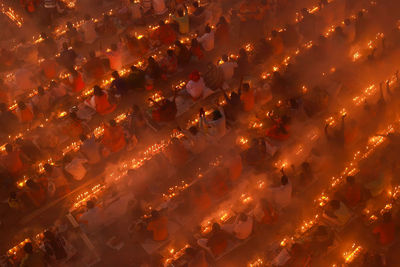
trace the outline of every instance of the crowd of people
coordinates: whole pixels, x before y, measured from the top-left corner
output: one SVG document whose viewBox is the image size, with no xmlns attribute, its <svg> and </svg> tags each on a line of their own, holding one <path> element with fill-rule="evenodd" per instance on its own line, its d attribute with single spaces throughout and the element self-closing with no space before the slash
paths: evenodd
<svg viewBox="0 0 400 267">
<path fill-rule="evenodd" d="M 43 231 L 39 239 L 32 238 L 19 247 L 17 254 L 6 253 L 4 265 L 37 266 L 56 265 L 62 262 L 73 265 L 80 261 L 65 233 L 52 225 L 51 209 L 67 204 L 70 221 L 75 222 L 89 251 L 95 254 L 100 265 L 133 262 L 133 266 L 267 266 L 326 266 L 339 263 L 360 266 L 395 266 L 397 245 L 397 126 L 398 81 L 396 64 L 400 39 L 396 1 L 305 1 L 242 0 L 226 1 L 143 0 L 139 1 L 113 1 L 98 7 L 103 15 L 98 19 L 90 14 L 82 14 L 81 2 L 65 15 L 57 2 L 44 1 L 45 14 L 36 9 L 41 3 L 23 2 L 26 12 L 46 21 L 40 42 L 2 47 L 0 68 L 4 73 L 0 86 L 0 132 L 4 153 L 1 160 L 1 195 L 5 201 L 1 208 L 1 226 L 12 229 L 2 242 L 5 250 L 19 242 L 21 228 L 30 228 L 18 222 L 27 218 L 49 217 L 46 223 L 36 223 Z M 343 247 L 350 243 L 362 243 L 362 253 L 343 259 Z M 311 216 L 313 220 L 299 231 L 295 225 Z M 65 32 L 59 35 L 57 22 L 67 19 Z M 324 187 L 322 200 L 313 201 Z M 96 184 L 96 191 L 91 195 L 87 188 Z M 140 247 L 132 256 L 132 243 Z M 103 11 L 109 3 L 114 12 Z M 74 23 L 75 17 L 83 18 L 80 24 Z"/>
</svg>

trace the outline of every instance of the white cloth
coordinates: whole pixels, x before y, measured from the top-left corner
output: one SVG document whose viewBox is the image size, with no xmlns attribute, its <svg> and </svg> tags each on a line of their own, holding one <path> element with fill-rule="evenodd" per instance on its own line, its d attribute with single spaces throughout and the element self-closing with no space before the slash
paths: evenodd
<svg viewBox="0 0 400 267">
<path fill-rule="evenodd" d="M 199 79 L 200 80 L 196 82 L 192 80 L 189 81 L 186 86 L 186 90 L 192 97 L 192 98 L 196 99 L 200 98 L 203 94 L 206 87 L 204 81 L 202 77 Z"/>
<path fill-rule="evenodd" d="M 227 81 L 233 78 L 235 68 L 239 67 L 237 66 L 239 65 L 235 62 L 231 62 L 227 61 L 229 62 L 225 62 L 218 67 L 223 71 L 224 80 Z"/>
<path fill-rule="evenodd" d="M 269 191 L 271 199 L 276 206 L 282 209 L 286 207 L 290 204 L 291 200 L 292 190 L 292 185 L 289 181 L 288 184 L 279 186 L 279 187 L 270 188 Z"/>
<path fill-rule="evenodd" d="M 226 120 L 224 112 L 222 108 L 220 106 L 219 110 L 222 116 L 222 117 L 217 120 L 212 120 L 208 122 L 208 125 L 211 126 L 210 133 L 212 135 L 216 138 L 219 139 L 223 137 L 226 133 Z"/>
<path fill-rule="evenodd" d="M 197 39 L 199 43 L 201 43 L 202 46 L 205 51 L 210 51 L 214 49 L 214 33 L 212 30 L 210 33 L 206 33 L 202 36 L 198 38 Z"/>
<path fill-rule="evenodd" d="M 74 158 L 70 163 L 65 166 L 65 169 L 68 173 L 72 175 L 75 180 L 82 180 L 85 176 L 87 171 L 83 164 L 89 162 L 85 159 L 81 158 Z"/>
<path fill-rule="evenodd" d="M 79 221 L 84 228 L 90 232 L 93 231 L 99 230 L 100 226 L 102 225 L 104 221 L 103 212 L 100 208 L 96 207 L 92 208 L 93 209 L 88 210 L 84 213 L 82 215 L 79 219 Z"/>
<path fill-rule="evenodd" d="M 232 224 L 226 224 L 221 226 L 222 229 L 227 232 L 235 235 L 235 237 L 241 240 L 247 239 L 251 234 L 253 229 L 253 218 L 252 216 L 248 216 L 246 221 L 240 221 L 238 216 L 236 219 L 234 223 Z"/>
<path fill-rule="evenodd" d="M 92 44 L 97 38 L 97 34 L 95 30 L 95 23 L 91 20 L 87 21 L 86 21 L 82 24 L 81 28 L 83 31 L 85 43 L 90 44 Z"/>
</svg>

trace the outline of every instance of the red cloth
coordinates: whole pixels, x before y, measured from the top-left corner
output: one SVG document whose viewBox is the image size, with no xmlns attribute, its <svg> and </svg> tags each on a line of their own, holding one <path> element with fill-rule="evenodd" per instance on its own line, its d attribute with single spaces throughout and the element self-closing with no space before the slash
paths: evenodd
<svg viewBox="0 0 400 267">
<path fill-rule="evenodd" d="M 198 70 L 194 70 L 189 76 L 189 79 L 194 81 L 195 82 L 199 81 L 200 79 L 200 74 Z"/>
<path fill-rule="evenodd" d="M 345 194 L 346 202 L 349 206 L 354 206 L 358 204 L 361 199 L 361 189 L 359 185 L 355 184 L 356 185 L 349 185 L 347 186 Z"/>
<path fill-rule="evenodd" d="M 114 111 L 116 107 L 116 106 L 114 103 L 113 105 L 109 103 L 107 94 L 103 94 L 102 96 L 95 96 L 95 98 L 96 112 L 102 115 L 105 115 L 110 113 Z"/>
<path fill-rule="evenodd" d="M 153 38 L 158 39 L 162 44 L 167 45 L 171 45 L 175 42 L 176 38 L 176 34 L 172 27 L 170 25 L 166 24 L 161 26 L 154 31 Z"/>
<path fill-rule="evenodd" d="M 103 137 L 101 143 L 106 147 L 112 152 L 117 152 L 124 148 L 126 144 L 126 142 L 124 134 L 122 127 L 117 125 L 118 126 L 112 127 L 105 127 Z"/>
<path fill-rule="evenodd" d="M 84 89 L 85 85 L 85 82 L 84 82 L 81 74 L 79 73 L 78 72 L 78 76 L 74 78 L 72 83 L 73 91 L 75 92 L 79 92 Z"/>
<path fill-rule="evenodd" d="M 395 228 L 395 224 L 392 222 L 388 222 L 390 223 L 383 223 L 377 226 L 373 231 L 374 234 L 378 234 L 379 236 L 379 241 L 381 245 L 388 245 L 392 243 L 395 239 L 395 233 L 396 229 Z"/>
</svg>

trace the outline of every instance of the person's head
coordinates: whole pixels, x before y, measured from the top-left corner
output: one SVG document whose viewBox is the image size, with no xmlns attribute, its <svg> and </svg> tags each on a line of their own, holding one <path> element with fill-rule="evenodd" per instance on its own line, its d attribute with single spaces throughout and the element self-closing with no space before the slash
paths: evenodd
<svg viewBox="0 0 400 267">
<path fill-rule="evenodd" d="M 41 86 L 39 86 L 37 90 L 39 96 L 40 94 L 40 96 L 44 95 L 44 88 Z"/>
<path fill-rule="evenodd" d="M 9 144 L 6 144 L 5 148 L 7 153 L 11 153 L 13 150 L 13 146 L 12 145 L 8 143 Z"/>
<path fill-rule="evenodd" d="M 26 109 L 26 105 L 23 101 L 19 101 L 18 104 L 18 108 L 22 110 L 25 110 Z"/>
<path fill-rule="evenodd" d="M 102 96 L 104 93 L 102 89 L 101 90 L 100 86 L 96 85 L 94 87 L 94 95 L 97 96 Z"/>
<path fill-rule="evenodd" d="M 344 24 L 347 26 L 349 26 L 351 24 L 351 20 L 347 18 L 347 19 L 344 20 Z"/>
<path fill-rule="evenodd" d="M 67 43 L 65 41 L 62 45 L 62 47 L 64 51 L 68 50 L 69 47 Z"/>
<path fill-rule="evenodd" d="M 72 160 L 72 158 L 70 154 L 66 154 L 63 158 L 62 160 L 64 164 L 67 164 L 71 162 Z"/>
<path fill-rule="evenodd" d="M 340 207 L 340 201 L 338 200 L 331 200 L 329 203 L 330 207 L 334 210 L 338 210 Z"/>
<path fill-rule="evenodd" d="M 314 233 L 315 236 L 326 236 L 328 234 L 328 230 L 327 230 L 326 226 L 323 225 L 319 225 Z"/>
<path fill-rule="evenodd" d="M 222 119 L 222 115 L 221 112 L 218 110 L 214 110 L 212 114 L 213 120 L 215 121 L 220 119 L 221 117 Z"/>
<path fill-rule="evenodd" d="M 355 183 L 355 177 L 353 176 L 347 176 L 346 178 L 346 182 L 351 185 L 354 185 Z"/>
<path fill-rule="evenodd" d="M 112 127 L 116 127 L 117 125 L 115 120 L 111 119 L 110 121 L 109 119 L 109 125 Z"/>
<path fill-rule="evenodd" d="M 249 83 L 244 83 L 242 86 L 243 91 L 247 92 L 248 91 L 250 90 L 250 87 Z"/>
<path fill-rule="evenodd" d="M 151 217 L 154 219 L 156 219 L 160 217 L 160 215 L 159 211 L 155 210 L 152 210 L 151 213 Z"/>
<path fill-rule="evenodd" d="M 31 179 L 28 179 L 26 182 L 26 186 L 31 189 L 38 189 L 38 184 Z"/>
<path fill-rule="evenodd" d="M 301 11 L 302 15 L 305 16 L 309 15 L 310 14 L 308 10 L 305 8 L 304 7 Z"/>
<path fill-rule="evenodd" d="M 43 31 L 40 35 L 41 38 L 45 40 L 48 38 L 47 34 L 44 32 Z"/>
<path fill-rule="evenodd" d="M 179 17 L 183 17 L 184 16 L 184 12 L 183 9 L 179 9 L 178 8 L 177 13 Z"/>
<path fill-rule="evenodd" d="M 337 34 L 344 34 L 343 31 L 342 27 L 338 26 L 334 28 L 336 29 L 333 31 Z"/>
<path fill-rule="evenodd" d="M 0 103 L 0 111 L 4 113 L 5 112 L 7 112 L 7 105 L 4 103 Z"/>
<path fill-rule="evenodd" d="M 83 134 L 80 135 L 80 139 L 83 143 L 84 142 L 87 140 L 87 136 Z"/>
<path fill-rule="evenodd" d="M 168 49 L 167 51 L 167 55 L 170 57 L 173 57 L 174 55 L 174 51 L 172 49 Z"/>
<path fill-rule="evenodd" d="M 162 20 L 159 21 L 159 26 L 161 27 L 165 25 L 165 22 Z"/>
<path fill-rule="evenodd" d="M 228 62 L 229 60 L 229 59 L 228 55 L 224 54 L 223 56 L 222 54 L 222 59 L 224 62 Z"/>
<path fill-rule="evenodd" d="M 24 252 L 28 254 L 32 254 L 33 252 L 33 246 L 31 242 L 27 242 L 27 244 L 26 242 L 23 248 Z"/>
<path fill-rule="evenodd" d="M 113 71 L 112 74 L 111 74 L 114 79 L 119 79 L 120 77 L 119 73 L 117 72 L 119 71 Z"/>
<path fill-rule="evenodd" d="M 135 66 L 134 65 L 130 67 L 131 71 L 134 72 L 138 71 L 139 69 Z"/>
<path fill-rule="evenodd" d="M 49 240 L 55 240 L 55 236 L 54 233 L 48 230 L 47 229 L 44 233 L 44 237 Z"/>
<path fill-rule="evenodd" d="M 193 5 L 194 8 L 198 8 L 199 6 L 199 2 L 198 1 L 194 1 L 192 5 Z"/>
<path fill-rule="evenodd" d="M 213 223 L 212 227 L 212 231 L 215 232 L 216 231 L 220 231 L 221 229 L 220 225 L 217 223 Z"/>
<path fill-rule="evenodd" d="M 95 58 L 96 57 L 95 53 L 96 52 L 92 50 L 90 51 L 89 52 L 89 57 L 91 58 Z"/>
<path fill-rule="evenodd" d="M 357 18 L 360 19 L 363 17 L 363 12 L 361 11 L 359 11 L 357 15 Z"/>
<path fill-rule="evenodd" d="M 69 21 L 66 23 L 68 29 L 73 29 L 74 28 L 72 23 Z"/>
<path fill-rule="evenodd" d="M 84 20 L 87 21 L 89 21 L 91 18 L 89 14 L 85 14 L 84 16 Z"/>
<path fill-rule="evenodd" d="M 242 222 L 243 222 L 247 221 L 247 217 L 248 218 L 246 214 L 242 212 L 238 215 L 238 220 Z"/>
<path fill-rule="evenodd" d="M 382 215 L 383 221 L 384 223 L 388 223 L 391 222 L 392 218 L 392 216 L 391 212 L 386 212 Z"/>
<path fill-rule="evenodd" d="M 227 22 L 224 16 L 222 16 L 219 18 L 219 22 L 217 23 L 222 24 L 227 24 Z"/>
<path fill-rule="evenodd" d="M 278 36 L 278 32 L 276 30 L 272 30 L 271 34 L 273 38 L 274 37 L 277 37 Z"/>
<path fill-rule="evenodd" d="M 86 206 L 88 210 L 93 209 L 95 207 L 95 203 L 91 200 L 90 200 L 86 202 Z"/>
<path fill-rule="evenodd" d="M 45 169 L 46 173 L 51 173 L 53 169 L 53 166 L 48 163 L 47 162 L 44 166 L 44 171 Z"/>
<path fill-rule="evenodd" d="M 211 31 L 211 27 L 208 25 L 206 25 L 205 30 L 206 33 L 210 33 Z"/>
<path fill-rule="evenodd" d="M 9 198 L 12 199 L 16 199 L 17 197 L 17 195 L 15 191 L 11 191 L 13 192 L 10 192 Z"/>
<path fill-rule="evenodd" d="M 133 113 L 137 114 L 140 113 L 140 109 L 138 105 L 136 104 L 135 103 L 132 107 L 132 109 Z"/>
<path fill-rule="evenodd" d="M 194 248 L 190 247 L 189 247 L 185 249 L 185 254 L 189 256 L 190 257 L 194 257 L 196 254 L 196 250 Z"/>
<path fill-rule="evenodd" d="M 115 52 L 116 50 L 117 52 L 118 48 L 117 44 L 113 43 L 112 45 L 111 43 L 111 50 Z"/>
<path fill-rule="evenodd" d="M 247 55 L 246 50 L 244 48 L 240 48 L 239 51 L 239 57 L 246 57 Z"/>
<path fill-rule="evenodd" d="M 282 175 L 281 180 L 281 185 L 285 186 L 286 185 L 287 185 L 289 181 L 288 182 L 288 177 L 286 175 Z"/>
<path fill-rule="evenodd" d="M 155 63 L 156 65 L 156 62 L 154 58 L 150 56 L 148 59 L 148 64 L 154 65 Z"/>
<path fill-rule="evenodd" d="M 174 42 L 175 46 L 180 47 L 184 46 L 183 45 L 179 40 L 177 40 Z"/>
<path fill-rule="evenodd" d="M 189 128 L 189 132 L 194 136 L 196 136 L 198 132 L 198 128 L 196 126 L 192 126 Z"/>
</svg>

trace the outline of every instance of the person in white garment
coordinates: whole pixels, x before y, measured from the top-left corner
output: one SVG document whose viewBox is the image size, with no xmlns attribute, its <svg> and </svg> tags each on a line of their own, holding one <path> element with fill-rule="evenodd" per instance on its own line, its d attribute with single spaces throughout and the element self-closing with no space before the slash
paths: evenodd
<svg viewBox="0 0 400 267">
<path fill-rule="evenodd" d="M 198 42 L 202 45 L 203 49 L 208 52 L 213 50 L 214 48 L 214 43 L 215 37 L 214 32 L 208 24 L 205 28 L 205 32 L 202 36 L 197 38 Z"/>
<path fill-rule="evenodd" d="M 223 55 L 222 58 L 223 63 L 218 67 L 222 70 L 224 76 L 224 80 L 227 81 L 231 80 L 233 77 L 235 69 L 239 66 L 238 65 L 236 62 L 229 61 L 229 59 L 227 55 Z"/>
<path fill-rule="evenodd" d="M 223 230 L 233 235 L 238 239 L 240 240 L 244 240 L 248 238 L 251 234 L 253 230 L 253 217 L 249 216 L 244 213 L 240 213 L 236 218 L 233 224 L 226 224 L 221 226 L 222 230 Z"/>
<path fill-rule="evenodd" d="M 167 9 L 165 4 L 165 0 L 153 0 L 152 5 L 153 3 L 153 8 L 156 15 L 161 15 L 165 13 L 169 9 Z"/>
<path fill-rule="evenodd" d="M 96 28 L 95 23 L 90 16 L 91 15 L 86 14 L 84 17 L 84 21 L 85 20 L 81 27 L 81 28 L 83 32 L 84 40 L 86 44 L 92 44 L 97 38 L 97 33 L 95 29 Z"/>
<path fill-rule="evenodd" d="M 286 175 L 282 175 L 281 180 L 281 185 L 277 187 L 273 187 L 269 189 L 268 188 L 269 197 L 275 206 L 279 208 L 280 209 L 282 209 L 286 207 L 291 203 L 292 189 L 292 185 Z"/>
</svg>

